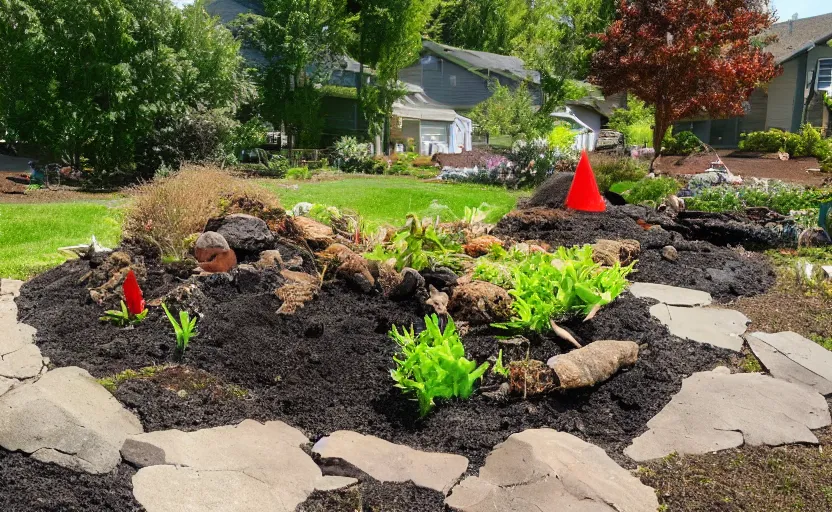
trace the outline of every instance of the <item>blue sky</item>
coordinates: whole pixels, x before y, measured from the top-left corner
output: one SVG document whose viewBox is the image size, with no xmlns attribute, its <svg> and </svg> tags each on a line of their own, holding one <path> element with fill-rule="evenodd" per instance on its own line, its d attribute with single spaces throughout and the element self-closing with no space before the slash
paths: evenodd
<svg viewBox="0 0 832 512">
<path fill-rule="evenodd" d="M 776 10 L 781 21 L 788 20 L 793 14 L 797 13 L 800 19 L 832 12 L 832 4 L 826 0 L 773 0 L 771 3 Z"/>
<path fill-rule="evenodd" d="M 193 0 L 173 0 L 174 4 L 181 6 L 193 3 Z"/>
</svg>

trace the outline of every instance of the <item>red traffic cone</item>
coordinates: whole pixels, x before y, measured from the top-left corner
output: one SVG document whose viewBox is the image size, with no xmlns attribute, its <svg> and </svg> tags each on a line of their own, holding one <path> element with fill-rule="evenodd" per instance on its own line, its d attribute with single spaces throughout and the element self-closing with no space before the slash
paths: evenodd
<svg viewBox="0 0 832 512">
<path fill-rule="evenodd" d="M 574 179 L 565 203 L 567 208 L 581 211 L 594 212 L 604 212 L 606 209 L 606 204 L 604 199 L 600 194 L 595 177 L 590 164 L 587 152 L 584 150 L 577 168 Z"/>
</svg>

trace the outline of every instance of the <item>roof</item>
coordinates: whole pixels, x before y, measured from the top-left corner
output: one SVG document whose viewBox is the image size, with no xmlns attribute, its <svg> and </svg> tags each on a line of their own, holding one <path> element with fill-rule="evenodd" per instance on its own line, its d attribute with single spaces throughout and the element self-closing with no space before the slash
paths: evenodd
<svg viewBox="0 0 832 512">
<path fill-rule="evenodd" d="M 453 122 L 458 115 L 454 110 L 448 107 L 432 101 L 425 94 L 421 87 L 411 84 L 402 84 L 409 93 L 395 102 L 393 106 L 393 115 L 404 118 L 437 121 Z"/>
<path fill-rule="evenodd" d="M 245 0 L 209 0 L 205 6 L 206 11 L 213 16 L 219 16 L 223 24 L 227 24 L 233 21 L 239 14 L 251 13 L 263 15 L 264 11 L 261 3 Z"/>
<path fill-rule="evenodd" d="M 767 46 L 766 50 L 773 54 L 777 63 L 781 64 L 809 50 L 815 45 L 824 44 L 832 38 L 832 13 L 773 24 L 766 35 L 776 35 L 778 39 Z M 791 30 L 789 24 L 793 24 Z"/>
<path fill-rule="evenodd" d="M 501 55 L 487 52 L 468 50 L 445 45 L 427 39 L 423 41 L 423 48 L 443 57 L 473 72 L 481 74 L 489 72 L 495 72 L 516 80 L 530 80 L 536 83 L 540 83 L 540 76 L 538 72 L 526 69 L 523 60 L 517 57 Z"/>
</svg>

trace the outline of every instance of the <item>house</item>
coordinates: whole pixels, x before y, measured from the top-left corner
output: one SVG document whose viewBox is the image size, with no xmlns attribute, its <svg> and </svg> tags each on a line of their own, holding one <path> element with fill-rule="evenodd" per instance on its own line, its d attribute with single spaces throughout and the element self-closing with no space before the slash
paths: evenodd
<svg viewBox="0 0 832 512">
<path fill-rule="evenodd" d="M 821 92 L 832 93 L 832 47 L 827 45 L 832 38 L 832 13 L 823 15 L 777 23 L 770 28 L 769 35 L 774 35 L 778 38 L 766 47 L 783 69 L 783 73 L 766 85 L 755 90 L 747 102 L 744 116 L 725 119 L 707 119 L 683 121 L 674 124 L 674 131 L 690 130 L 705 142 L 715 147 L 736 147 L 740 140 L 740 134 L 777 128 L 786 131 L 797 132 L 805 121 L 817 127 L 828 124 L 828 115 L 821 99 Z"/>
<path fill-rule="evenodd" d="M 586 83 L 581 84 L 587 91 L 584 97 L 577 100 L 570 100 L 562 107 L 551 113 L 552 117 L 569 124 L 576 133 L 575 148 L 581 150 L 593 151 L 597 144 L 600 132 L 607 124 L 612 113 L 618 108 L 626 107 L 626 93 L 621 93 L 605 97 L 597 86 Z"/>
</svg>

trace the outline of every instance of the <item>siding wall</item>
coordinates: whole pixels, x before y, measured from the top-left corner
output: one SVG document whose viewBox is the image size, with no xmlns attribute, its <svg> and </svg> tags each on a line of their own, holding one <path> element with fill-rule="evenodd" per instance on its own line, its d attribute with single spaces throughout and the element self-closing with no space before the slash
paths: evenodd
<svg viewBox="0 0 832 512">
<path fill-rule="evenodd" d="M 797 85 L 798 63 L 797 58 L 787 62 L 783 66 L 783 73 L 772 81 L 768 86 L 768 105 L 765 124 L 766 128 L 777 128 L 790 131 L 792 124 L 794 109 L 795 92 Z"/>
<path fill-rule="evenodd" d="M 462 108 L 471 108 L 488 99 L 492 93 L 488 86 L 487 80 L 468 71 L 460 66 L 446 60 L 434 57 L 432 63 L 422 65 L 422 87 L 427 95 L 433 100 L 445 105 Z"/>
<path fill-rule="evenodd" d="M 818 64 L 818 60 L 824 58 L 832 58 L 832 47 L 825 46 L 816 46 L 809 54 L 808 60 L 807 73 L 811 73 L 813 71 L 817 71 Z M 814 127 L 820 127 L 822 123 L 823 110 L 824 106 L 821 101 L 821 95 L 817 90 L 815 96 L 809 107 L 808 116 L 808 120 Z"/>
<path fill-rule="evenodd" d="M 768 99 L 768 94 L 765 89 L 759 88 L 754 91 L 749 99 L 750 109 L 746 116 L 740 118 L 739 129 L 741 133 L 748 133 L 766 130 Z"/>
</svg>

